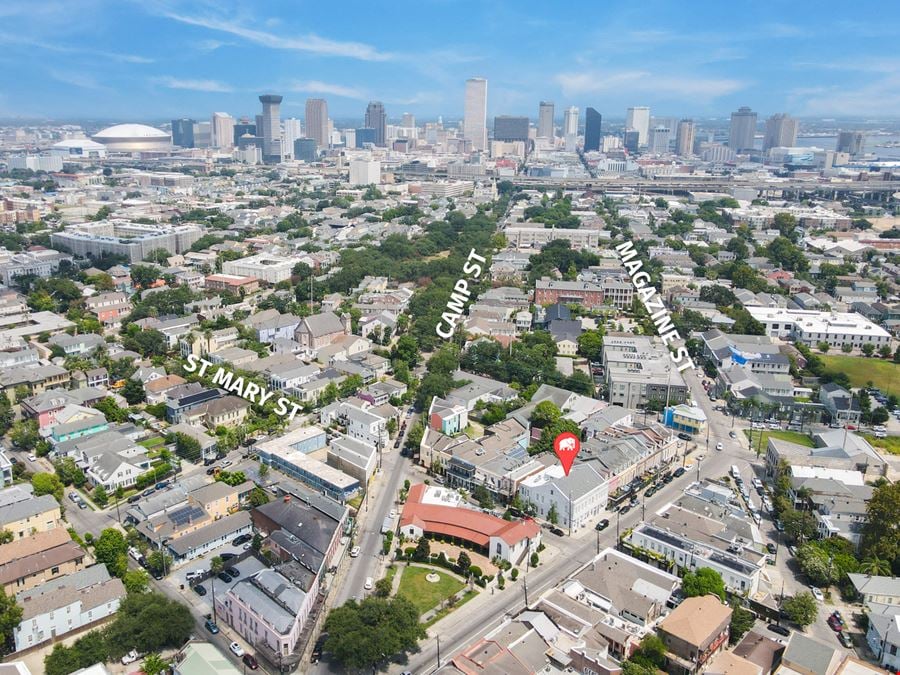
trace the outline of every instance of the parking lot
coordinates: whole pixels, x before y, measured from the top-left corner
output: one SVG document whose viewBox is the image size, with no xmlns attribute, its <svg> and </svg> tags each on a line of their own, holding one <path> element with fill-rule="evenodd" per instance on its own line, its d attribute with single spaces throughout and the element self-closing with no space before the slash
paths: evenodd
<svg viewBox="0 0 900 675">
<path fill-rule="evenodd" d="M 205 614 L 212 613 L 212 579 L 206 579 L 199 584 L 207 591 L 207 595 L 201 596 L 191 589 L 186 577 L 191 572 L 207 572 L 211 561 L 216 555 L 229 554 L 237 555 L 245 553 L 241 547 L 235 547 L 230 544 L 190 562 L 172 572 L 167 578 L 167 582 L 171 584 L 181 592 L 189 603 Z M 265 568 L 264 564 L 254 556 L 250 556 L 236 563 L 229 560 L 224 561 L 226 568 L 235 567 L 240 573 L 238 577 L 227 583 L 215 577 L 215 592 L 220 595 L 238 581 L 251 575 Z"/>
</svg>

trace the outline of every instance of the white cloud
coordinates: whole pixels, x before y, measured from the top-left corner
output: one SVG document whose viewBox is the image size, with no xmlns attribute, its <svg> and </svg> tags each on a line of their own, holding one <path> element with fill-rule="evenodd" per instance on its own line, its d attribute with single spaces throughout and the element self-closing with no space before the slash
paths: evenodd
<svg viewBox="0 0 900 675">
<path fill-rule="evenodd" d="M 368 97 L 365 92 L 358 88 L 314 80 L 308 81 L 296 81 L 291 83 L 288 87 L 291 92 L 308 93 L 328 94 L 341 97 L 364 100 Z"/>
<path fill-rule="evenodd" d="M 744 82 L 732 79 L 685 76 L 671 76 L 647 71 L 631 70 L 633 71 L 560 73 L 555 78 L 566 95 L 617 93 L 657 94 L 662 96 L 684 100 L 700 100 L 707 101 L 739 91 L 746 86 Z"/>
<path fill-rule="evenodd" d="M 78 54 L 90 56 L 95 56 L 116 61 L 137 64 L 147 64 L 155 62 L 151 58 L 125 53 L 114 52 L 78 47 L 72 47 L 40 40 L 21 35 L 14 35 L 3 31 L 0 35 L 0 44 L 25 46 L 59 53 Z"/>
<path fill-rule="evenodd" d="M 792 91 L 790 97 L 792 104 L 800 109 L 800 114 L 813 116 L 828 115 L 842 116 L 881 115 L 894 116 L 900 107 L 900 73 L 896 73 L 869 83 L 854 87 L 844 86 L 835 86 L 799 88 Z"/>
<path fill-rule="evenodd" d="M 50 77 L 62 83 L 75 87 L 93 90 L 100 90 L 105 88 L 92 76 L 82 72 L 76 72 L 53 70 L 49 70 L 48 73 Z"/>
<path fill-rule="evenodd" d="M 244 22 L 205 16 L 192 16 L 164 10 L 163 15 L 168 18 L 181 23 L 226 33 L 242 38 L 250 42 L 275 49 L 302 51 L 329 56 L 339 56 L 367 61 L 389 61 L 393 56 L 379 51 L 374 47 L 363 43 L 338 41 L 327 39 L 314 34 L 308 34 L 297 37 L 285 37 L 269 32 L 248 27 Z"/>
<path fill-rule="evenodd" d="M 230 93 L 234 91 L 233 87 L 220 81 L 205 79 L 184 79 L 167 76 L 154 78 L 153 82 L 171 89 L 188 90 L 192 91 L 216 93 Z"/>
</svg>

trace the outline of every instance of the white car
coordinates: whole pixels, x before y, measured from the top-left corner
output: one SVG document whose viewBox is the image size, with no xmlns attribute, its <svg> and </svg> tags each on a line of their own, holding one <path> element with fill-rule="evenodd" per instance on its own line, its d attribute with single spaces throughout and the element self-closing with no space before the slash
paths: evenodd
<svg viewBox="0 0 900 675">
<path fill-rule="evenodd" d="M 395 509 L 391 509 L 390 514 L 390 518 L 395 518 L 397 514 L 396 510 Z"/>
<path fill-rule="evenodd" d="M 372 577 L 367 577 L 365 581 L 364 588 L 366 590 L 370 590 L 373 588 L 374 582 Z"/>
<path fill-rule="evenodd" d="M 359 546 L 355 546 L 351 549 L 350 554 L 349 554 L 351 558 L 355 558 L 359 556 L 361 550 Z"/>
<path fill-rule="evenodd" d="M 239 658 L 243 656 L 245 652 L 238 642 L 234 642 L 230 643 L 229 648 L 232 653 Z"/>
<path fill-rule="evenodd" d="M 139 655 L 136 650 L 132 650 L 121 658 L 121 662 L 124 666 L 135 662 L 139 659 Z"/>
<path fill-rule="evenodd" d="M 816 600 L 820 601 L 820 602 L 824 601 L 824 596 L 821 590 L 815 586 L 811 586 L 811 591 Z"/>
<path fill-rule="evenodd" d="M 34 462 L 37 460 L 37 456 L 35 454 L 31 453 L 30 452 L 27 456 L 28 460 L 32 462 Z"/>
<path fill-rule="evenodd" d="M 716 446 L 716 450 L 718 451 L 722 451 L 724 449 L 724 445 L 722 442 L 718 442 Z"/>
</svg>

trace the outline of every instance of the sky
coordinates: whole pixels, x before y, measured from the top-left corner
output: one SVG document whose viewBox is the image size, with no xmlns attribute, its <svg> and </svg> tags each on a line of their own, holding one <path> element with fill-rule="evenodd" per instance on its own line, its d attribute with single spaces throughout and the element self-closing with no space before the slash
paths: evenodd
<svg viewBox="0 0 900 675">
<path fill-rule="evenodd" d="M 0 117 L 145 121 L 186 116 L 205 119 L 214 111 L 251 116 L 259 112 L 258 94 L 269 92 L 283 94 L 282 117 L 303 117 L 306 97 L 325 97 L 333 118 L 361 118 L 368 100 L 383 100 L 390 120 L 409 112 L 430 120 L 439 114 L 454 120 L 462 115 L 465 78 L 475 76 L 488 78 L 488 114 L 526 114 L 536 119 L 539 100 L 554 100 L 558 118 L 567 106 L 593 106 L 607 118 L 623 118 L 627 106 L 648 105 L 656 116 L 724 117 L 739 106 L 748 104 L 762 116 L 783 110 L 799 117 L 849 117 L 876 119 L 900 117 L 900 2 L 860 0 L 852 4 L 818 1 L 631 0 L 505 1 L 397 0 L 336 3 L 302 0 L 112 0 L 1 0 L 0 5 Z"/>
</svg>

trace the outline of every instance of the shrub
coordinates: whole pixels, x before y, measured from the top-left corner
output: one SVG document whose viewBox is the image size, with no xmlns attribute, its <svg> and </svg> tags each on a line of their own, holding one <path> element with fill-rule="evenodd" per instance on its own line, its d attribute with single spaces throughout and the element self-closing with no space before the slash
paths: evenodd
<svg viewBox="0 0 900 675">
<path fill-rule="evenodd" d="M 512 580 L 515 581 L 519 575 L 519 571 L 518 568 L 513 568 L 510 574 Z"/>
<path fill-rule="evenodd" d="M 483 576 L 483 572 L 480 567 L 475 565 L 471 565 L 468 570 L 470 574 L 474 576 L 476 579 Z"/>
<path fill-rule="evenodd" d="M 531 567 L 537 567 L 539 563 L 539 556 L 537 552 L 533 552 L 530 558 L 530 563 Z"/>
</svg>

